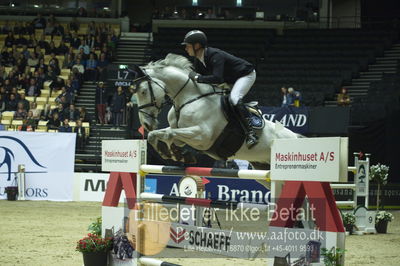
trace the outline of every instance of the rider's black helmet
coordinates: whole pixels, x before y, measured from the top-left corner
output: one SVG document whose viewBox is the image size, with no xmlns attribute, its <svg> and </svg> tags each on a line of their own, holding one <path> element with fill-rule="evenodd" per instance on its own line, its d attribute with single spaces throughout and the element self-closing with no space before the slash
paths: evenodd
<svg viewBox="0 0 400 266">
<path fill-rule="evenodd" d="M 207 45 L 207 38 L 203 31 L 197 30 L 192 30 L 186 34 L 182 43 L 181 44 L 183 45 L 190 44 L 194 45 L 192 44 L 198 43 L 202 45 L 202 47 L 206 47 Z"/>
</svg>

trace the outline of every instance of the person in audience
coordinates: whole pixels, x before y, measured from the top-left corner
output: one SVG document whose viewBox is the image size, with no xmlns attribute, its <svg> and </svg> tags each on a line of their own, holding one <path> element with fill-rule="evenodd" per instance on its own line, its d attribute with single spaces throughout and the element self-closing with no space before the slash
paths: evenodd
<svg viewBox="0 0 400 266">
<path fill-rule="evenodd" d="M 34 72 L 33 77 L 36 81 L 36 84 L 39 90 L 41 91 L 43 89 L 44 83 L 46 80 L 46 75 L 43 68 L 39 68 L 38 70 Z"/>
<path fill-rule="evenodd" d="M 43 67 L 46 66 L 45 69 L 46 73 L 47 71 L 47 66 L 44 62 L 44 53 L 43 54 L 42 50 L 38 44 L 35 48 L 35 52 L 37 56 L 37 57 L 39 60 L 39 66 L 40 68 L 43 64 Z M 42 59 L 43 61 L 41 61 Z"/>
<path fill-rule="evenodd" d="M 113 96 L 111 104 L 111 108 L 113 120 L 113 128 L 115 129 L 119 128 L 122 122 L 123 110 L 124 112 L 125 104 L 125 95 L 121 86 L 119 86 Z"/>
<path fill-rule="evenodd" d="M 29 85 L 25 91 L 26 95 L 33 97 L 31 96 L 35 96 L 34 97 L 40 96 L 40 90 L 36 84 L 36 80 L 33 78 L 30 79 L 30 83 Z"/>
<path fill-rule="evenodd" d="M 101 53 L 100 58 L 97 63 L 98 76 L 98 80 L 103 81 L 107 80 L 106 79 L 106 71 L 107 67 L 109 64 L 109 62 L 104 53 Z"/>
<path fill-rule="evenodd" d="M 21 102 L 20 101 L 17 105 L 17 109 L 14 114 L 14 120 L 21 120 L 25 119 L 27 115 L 27 111 L 24 107 L 23 103 Z"/>
<path fill-rule="evenodd" d="M 55 112 L 51 114 L 49 119 L 47 123 L 48 130 L 49 129 L 56 130 L 60 127 L 61 123 L 59 117 L 59 113 L 57 112 Z"/>
<path fill-rule="evenodd" d="M 86 62 L 86 68 L 85 72 L 86 80 L 95 82 L 97 79 L 97 60 L 95 60 L 94 56 L 95 55 L 91 53 L 88 60 Z"/>
<path fill-rule="evenodd" d="M 12 46 L 16 44 L 16 39 L 15 41 L 14 34 L 12 32 L 8 32 L 7 36 L 4 40 L 4 46 L 9 48 L 14 47 Z"/>
<path fill-rule="evenodd" d="M 234 108 L 236 115 L 238 121 L 245 132 L 246 136 L 246 144 L 249 149 L 258 143 L 258 138 L 254 130 L 250 125 L 250 113 L 244 105 L 242 98 L 246 95 L 253 85 L 256 79 L 256 74 L 254 66 L 245 60 L 232 55 L 224 51 L 207 45 L 207 37 L 202 31 L 196 30 L 192 30 L 185 35 L 182 45 L 185 45 L 185 49 L 189 56 L 194 57 L 194 69 L 196 70 L 189 73 L 189 78 L 195 82 L 212 84 L 225 82 L 234 84 L 229 95 L 229 99 Z"/>
<path fill-rule="evenodd" d="M 45 49 L 46 51 L 50 48 L 49 43 L 45 40 L 45 36 L 46 35 L 42 34 L 39 41 L 38 40 L 38 45 L 41 49 Z"/>
<path fill-rule="evenodd" d="M 32 115 L 33 119 L 38 120 L 40 119 L 42 114 L 43 110 L 38 109 L 37 107 L 37 103 L 35 102 L 31 102 L 31 106 L 30 107 L 29 112 L 32 112 Z"/>
<path fill-rule="evenodd" d="M 6 104 L 6 111 L 15 111 L 17 110 L 17 106 L 18 102 L 16 99 L 16 95 L 12 93 L 9 95 L 9 99 Z"/>
<path fill-rule="evenodd" d="M 291 87 L 289 88 L 288 89 L 288 103 L 290 106 L 299 107 L 300 107 L 301 103 L 301 94 L 300 92 L 295 90 Z"/>
<path fill-rule="evenodd" d="M 29 111 L 28 112 L 26 118 L 26 125 L 31 127 L 33 132 L 36 128 L 37 124 L 37 119 L 34 118 L 33 113 L 31 110 Z"/>
<path fill-rule="evenodd" d="M 88 26 L 87 31 L 87 35 L 90 36 L 95 36 L 96 34 L 96 25 L 95 21 L 91 21 Z"/>
<path fill-rule="evenodd" d="M 36 38 L 34 34 L 30 34 L 32 35 L 29 35 L 29 39 L 27 40 L 27 44 L 28 48 L 34 48 L 38 45 L 37 42 Z"/>
<path fill-rule="evenodd" d="M 64 111 L 64 119 L 66 118 L 70 121 L 75 121 L 79 119 L 79 112 L 80 111 L 76 110 L 75 105 L 71 103 L 68 108 L 67 107 Z"/>
<path fill-rule="evenodd" d="M 63 36 L 64 34 L 64 28 L 59 22 L 55 22 L 54 24 L 54 28 L 52 32 L 51 33 L 52 37 L 57 36 Z"/>
<path fill-rule="evenodd" d="M 58 50 L 55 46 L 54 41 L 50 41 L 49 46 L 47 50 L 45 52 L 46 55 L 53 54 L 57 55 L 58 51 Z"/>
<path fill-rule="evenodd" d="M 68 105 L 63 107 L 65 107 L 69 106 L 69 105 L 72 101 L 74 96 L 67 92 L 65 87 L 64 85 L 61 89 L 61 93 L 56 97 L 55 102 L 59 104 L 63 104 L 63 105 L 67 104 Z"/>
<path fill-rule="evenodd" d="M 62 55 L 66 55 L 67 52 L 68 54 L 68 47 L 66 46 L 64 41 L 62 40 L 61 40 L 58 47 L 56 47 L 57 51 L 57 53 L 55 54 Z"/>
<path fill-rule="evenodd" d="M 48 22 L 45 29 L 44 30 L 45 35 L 52 35 L 53 31 L 55 30 L 55 26 L 54 22 Z"/>
<path fill-rule="evenodd" d="M 60 121 L 63 120 L 64 116 L 63 118 L 65 111 L 64 113 L 65 109 L 64 106 L 62 104 L 58 104 L 57 108 L 55 108 L 51 110 L 49 115 L 52 116 L 55 114 L 53 113 L 58 113 L 58 117 Z"/>
<path fill-rule="evenodd" d="M 86 142 L 86 135 L 85 128 L 83 128 L 81 119 L 76 121 L 76 127 L 75 125 L 74 131 L 77 135 L 76 136 L 76 149 L 79 150 L 83 150 Z"/>
<path fill-rule="evenodd" d="M 283 86 L 282 88 L 281 86 L 282 98 L 282 102 L 281 107 L 285 107 L 289 106 L 288 99 L 288 92 L 287 88 Z"/>
<path fill-rule="evenodd" d="M 50 56 L 51 57 L 49 61 L 49 66 L 52 66 L 59 70 L 60 68 L 59 64 L 59 60 L 57 58 L 55 53 L 53 51 Z"/>
<path fill-rule="evenodd" d="M 65 57 L 63 64 L 63 68 L 73 69 L 72 68 L 74 64 L 75 66 L 75 57 L 74 53 L 67 53 L 66 52 Z"/>
<path fill-rule="evenodd" d="M 88 45 L 86 40 L 83 40 L 79 46 L 78 49 L 82 55 L 82 53 L 83 52 L 83 55 L 84 53 L 87 57 L 88 56 L 90 52 L 90 48 L 89 45 Z M 81 49 L 83 50 L 82 52 L 81 53 Z"/>
<path fill-rule="evenodd" d="M 39 59 L 37 58 L 36 53 L 32 52 L 34 53 L 31 53 L 29 58 L 27 62 L 27 63 L 29 67 L 32 67 L 36 68 L 37 67 L 39 63 Z"/>
<path fill-rule="evenodd" d="M 80 72 L 79 73 L 83 75 L 85 72 L 85 68 L 83 64 L 81 63 L 81 59 L 77 58 L 79 59 L 76 59 L 76 61 L 75 65 L 73 65 L 72 69 L 76 69 Z"/>
<path fill-rule="evenodd" d="M 94 48 L 97 50 L 101 50 L 101 49 L 103 45 L 103 43 L 101 39 L 101 37 L 98 33 L 98 35 L 96 35 L 94 44 Z"/>
<path fill-rule="evenodd" d="M 347 89 L 344 87 L 342 87 L 340 92 L 337 97 L 337 104 L 340 106 L 346 106 L 350 105 L 351 101 L 349 95 L 347 93 Z"/>
<path fill-rule="evenodd" d="M 95 48 L 95 41 L 96 43 L 95 35 L 90 35 L 87 41 L 87 45 L 89 46 L 91 53 Z"/>
<path fill-rule="evenodd" d="M 19 34 L 18 38 L 15 42 L 15 44 L 18 46 L 16 47 L 21 47 L 29 45 L 28 44 L 28 40 L 21 34 Z"/>
<path fill-rule="evenodd" d="M 72 134 L 72 129 L 70 125 L 69 124 L 69 119 L 65 118 L 64 117 L 63 124 L 58 128 L 58 132 L 69 132 L 67 133 L 71 132 Z"/>
<path fill-rule="evenodd" d="M 78 48 L 81 44 L 81 40 L 75 32 L 73 33 L 72 34 L 72 38 L 70 42 L 71 47 L 75 48 L 73 49 L 78 49 Z"/>
<path fill-rule="evenodd" d="M 35 32 L 35 30 L 33 24 L 30 22 L 25 22 L 25 34 L 30 35 L 34 34 Z"/>
<path fill-rule="evenodd" d="M 17 86 L 21 89 L 26 90 L 29 84 L 29 76 L 27 77 L 26 71 L 25 73 L 23 73 L 19 74 L 18 79 L 18 81 Z M 29 73 L 27 74 L 29 75 Z"/>
<path fill-rule="evenodd" d="M 52 92 L 53 94 L 53 92 L 61 90 L 65 85 L 65 83 L 63 79 L 59 76 L 58 76 L 55 81 L 52 82 L 49 86 Z"/>
<path fill-rule="evenodd" d="M 0 64 L 3 66 L 8 66 L 9 64 L 9 59 L 10 55 L 7 50 L 7 47 L 5 46 L 3 46 L 1 50 L 0 59 Z M 5 74 L 5 71 L 4 72 Z"/>
<path fill-rule="evenodd" d="M 79 90 L 83 81 L 82 75 L 77 68 L 72 68 L 72 73 L 70 74 L 71 78 L 71 85 L 75 94 L 79 94 Z"/>
<path fill-rule="evenodd" d="M 35 29 L 45 29 L 46 27 L 46 21 L 42 16 L 40 13 L 38 13 L 36 18 L 32 21 L 32 23 Z"/>
<path fill-rule="evenodd" d="M 23 119 L 23 124 L 18 126 L 17 129 L 17 131 L 34 131 L 32 127 L 32 126 L 27 124 L 27 120 L 25 119 Z"/>
<path fill-rule="evenodd" d="M 66 43 L 70 43 L 72 39 L 72 34 L 70 30 L 69 25 L 65 30 L 64 34 L 62 38 L 62 40 Z"/>
<path fill-rule="evenodd" d="M 25 110 L 29 110 L 30 108 L 30 104 L 28 100 L 26 100 L 25 95 L 25 93 L 21 93 L 20 96 L 19 103 L 22 103 L 23 107 Z"/>
<path fill-rule="evenodd" d="M 13 87 L 11 91 L 12 92 L 10 93 L 15 95 L 15 100 L 16 98 L 17 104 L 20 100 L 20 97 L 21 99 L 19 92 L 18 94 L 18 89 L 17 87 Z"/>
<path fill-rule="evenodd" d="M 87 113 L 85 107 L 80 107 L 79 110 L 79 119 L 83 122 L 89 122 L 88 114 Z"/>
<path fill-rule="evenodd" d="M 107 100 L 106 96 L 107 92 L 105 85 L 104 87 L 104 82 L 99 82 L 96 89 L 96 108 L 97 112 L 98 122 L 102 124 L 105 124 L 105 120 L 106 106 Z"/>
</svg>

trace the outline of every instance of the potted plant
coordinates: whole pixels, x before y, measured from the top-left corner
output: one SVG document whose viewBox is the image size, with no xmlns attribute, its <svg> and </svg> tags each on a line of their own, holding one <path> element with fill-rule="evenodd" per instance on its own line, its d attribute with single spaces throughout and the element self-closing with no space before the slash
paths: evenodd
<svg viewBox="0 0 400 266">
<path fill-rule="evenodd" d="M 375 227 L 378 233 L 387 233 L 387 230 L 388 222 L 391 222 L 394 218 L 393 214 L 389 213 L 391 212 L 383 211 L 379 211 L 376 213 L 375 220 Z"/>
<path fill-rule="evenodd" d="M 380 194 L 381 186 L 382 186 L 386 185 L 388 181 L 388 177 L 389 167 L 383 164 L 378 163 L 378 164 L 370 166 L 370 170 L 369 175 L 370 181 L 373 181 L 377 183 L 377 208 L 375 209 L 379 210 L 380 204 Z"/>
<path fill-rule="evenodd" d="M 7 186 L 9 187 L 5 187 L 5 193 L 7 193 L 7 200 L 14 201 L 16 200 L 18 192 L 18 187 L 16 186 Z"/>
<path fill-rule="evenodd" d="M 343 213 L 342 216 L 343 223 L 346 230 L 347 231 L 351 234 L 353 233 L 353 228 L 355 224 L 356 220 L 356 215 L 350 212 L 345 212 L 347 213 Z"/>
<path fill-rule="evenodd" d="M 108 260 L 108 252 L 112 249 L 113 241 L 112 237 L 103 238 L 101 235 L 101 218 L 97 218 L 95 222 L 94 222 L 89 226 L 89 230 L 91 230 L 91 233 L 89 233 L 83 238 L 78 241 L 76 246 L 76 250 L 82 253 L 85 266 L 107 266 Z"/>
<path fill-rule="evenodd" d="M 329 266 L 339 266 L 343 265 L 341 263 L 343 260 L 343 256 L 346 251 L 346 250 L 339 248 L 332 247 L 329 251 L 327 248 L 323 248 L 321 249 L 322 253 L 321 253 L 324 258 L 324 265 Z"/>
</svg>

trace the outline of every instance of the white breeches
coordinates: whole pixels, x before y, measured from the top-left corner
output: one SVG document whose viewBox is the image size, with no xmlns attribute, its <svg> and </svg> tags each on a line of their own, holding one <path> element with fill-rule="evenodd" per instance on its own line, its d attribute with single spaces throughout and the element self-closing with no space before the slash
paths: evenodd
<svg viewBox="0 0 400 266">
<path fill-rule="evenodd" d="M 233 86 L 230 95 L 230 100 L 233 105 L 237 105 L 238 101 L 244 97 L 248 92 L 254 83 L 256 79 L 256 74 L 255 70 L 249 74 L 238 79 Z"/>
</svg>

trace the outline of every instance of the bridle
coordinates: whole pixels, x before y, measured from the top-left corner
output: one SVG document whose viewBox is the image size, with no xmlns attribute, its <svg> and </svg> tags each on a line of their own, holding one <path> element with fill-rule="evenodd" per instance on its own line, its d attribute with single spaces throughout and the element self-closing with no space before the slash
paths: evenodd
<svg viewBox="0 0 400 266">
<path fill-rule="evenodd" d="M 163 107 L 169 102 L 164 100 L 158 107 L 156 99 L 154 95 L 154 90 L 152 84 L 153 82 L 158 86 L 164 91 L 165 95 L 168 95 L 168 92 L 166 88 L 160 84 L 149 75 L 146 72 L 144 68 L 140 68 L 142 76 L 134 80 L 133 83 L 136 83 L 136 86 L 139 86 L 143 82 L 147 82 L 150 93 L 150 101 L 149 103 L 138 106 L 139 112 L 155 120 L 158 118 L 142 109 L 149 107 L 156 107 L 159 113 Z M 198 96 L 182 104 L 181 106 L 177 107 L 173 105 L 175 110 L 177 122 L 176 120 L 177 125 L 178 123 L 181 109 L 187 105 L 200 99 L 206 97 L 217 94 L 223 94 L 227 92 L 225 90 L 217 91 L 213 85 L 212 87 L 213 91 Z M 171 97 L 173 102 L 176 97 L 180 94 L 187 85 L 191 79 L 189 76 L 186 81 L 173 97 Z M 193 81 L 196 86 L 198 85 Z"/>
<path fill-rule="evenodd" d="M 137 87 L 138 86 L 143 82 L 147 82 L 150 93 L 150 101 L 149 103 L 138 106 L 138 108 L 139 112 L 151 118 L 156 120 L 158 118 L 142 109 L 149 107 L 154 107 L 160 112 L 163 107 L 167 104 L 168 104 L 168 101 L 164 100 L 158 107 L 157 102 L 154 94 L 154 90 L 152 84 L 153 83 L 154 83 L 164 91 L 165 95 L 169 95 L 167 89 L 149 75 L 146 73 L 145 69 L 141 68 L 140 68 L 143 76 L 138 78 L 133 81 L 134 84 L 135 82 Z M 178 91 L 172 98 L 174 100 L 183 90 L 189 82 L 190 78 L 188 76 L 188 79 Z"/>
</svg>

